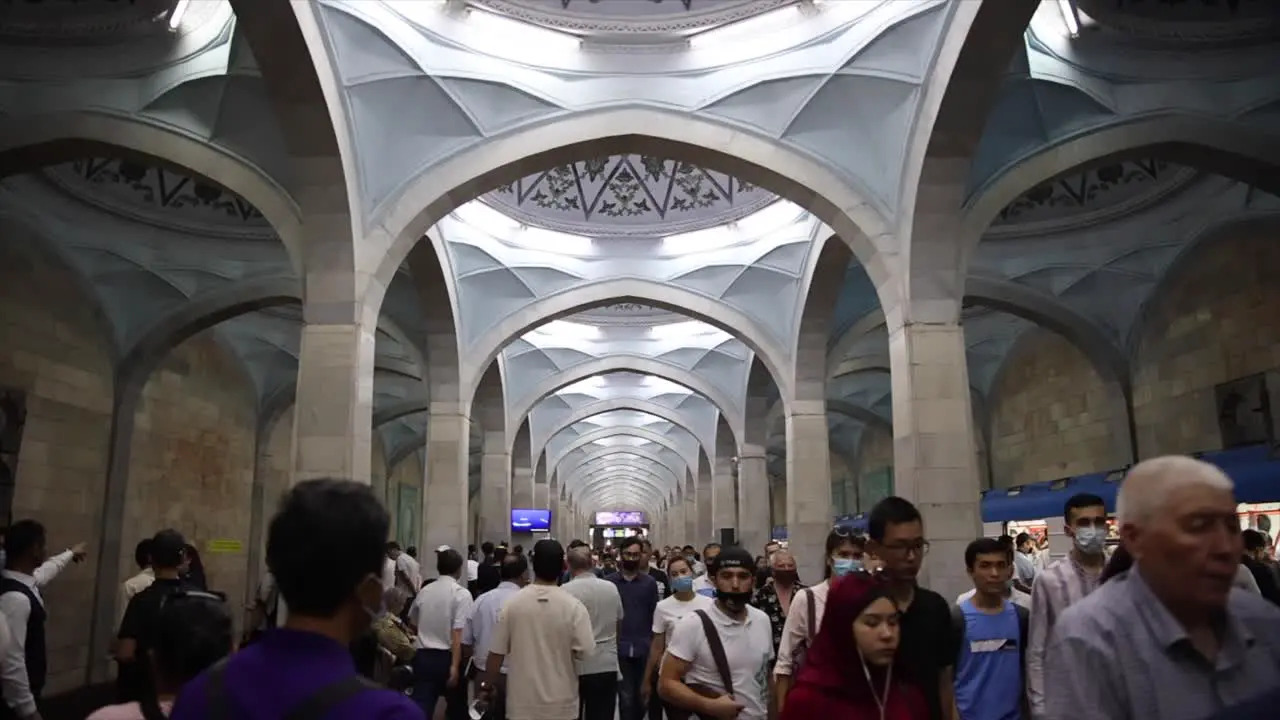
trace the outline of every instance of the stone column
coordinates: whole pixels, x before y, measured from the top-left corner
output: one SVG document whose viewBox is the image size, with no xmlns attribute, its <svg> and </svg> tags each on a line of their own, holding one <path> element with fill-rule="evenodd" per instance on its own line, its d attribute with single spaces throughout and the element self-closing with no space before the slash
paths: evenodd
<svg viewBox="0 0 1280 720">
<path fill-rule="evenodd" d="M 515 461 L 512 471 L 507 520 L 509 526 L 511 509 L 529 509 L 537 507 L 534 501 L 534 470 L 526 465 L 518 464 L 523 461 Z M 531 547 L 534 537 L 531 532 L 516 532 L 512 530 L 511 535 L 512 544 L 521 544 L 526 550 Z"/>
<path fill-rule="evenodd" d="M 551 510 L 549 486 L 546 483 L 534 484 L 534 496 L 533 507 L 537 508 Z"/>
<path fill-rule="evenodd" d="M 787 518 L 789 546 L 796 558 L 800 576 L 807 579 L 821 578 L 823 574 L 825 540 L 833 523 L 828 438 L 828 428 L 824 402 L 802 402 L 796 401 L 788 410 L 785 420 L 787 451 Z"/>
<path fill-rule="evenodd" d="M 754 554 L 760 554 L 770 538 L 771 531 L 770 518 L 770 492 L 767 474 L 765 448 L 755 445 L 744 445 L 738 460 L 738 526 L 741 545 Z"/>
<path fill-rule="evenodd" d="M 732 457 L 717 457 L 714 465 L 712 491 L 712 528 L 711 537 L 718 540 L 722 528 L 737 528 L 737 500 L 734 485 Z"/>
<path fill-rule="evenodd" d="M 361 324 L 323 325 L 307 323 L 302 330 L 298 371 L 293 446 L 293 482 L 322 477 L 348 478 L 369 483 L 371 468 L 373 383 L 375 341 L 373 328 Z"/>
<path fill-rule="evenodd" d="M 699 473 L 697 487 L 697 503 L 696 532 L 692 541 L 695 546 L 700 546 L 711 541 L 715 536 L 713 526 L 714 522 L 713 476 L 710 468 L 702 468 Z"/>
<path fill-rule="evenodd" d="M 439 407 L 432 405 L 428 419 L 424 472 L 423 530 L 424 546 L 421 553 L 425 556 L 431 550 L 443 544 L 456 548 L 465 548 L 469 542 L 469 450 L 471 427 L 470 419 L 453 407 Z M 424 572 L 434 574 L 434 563 L 428 562 L 423 565 Z"/>
<path fill-rule="evenodd" d="M 511 458 L 507 451 L 505 433 L 485 431 L 482 445 L 480 499 L 481 506 L 480 521 L 482 539 L 496 544 L 507 541 L 511 536 L 510 525 L 512 473 Z"/>
<path fill-rule="evenodd" d="M 687 544 L 696 546 L 698 542 L 698 501 L 695 487 L 685 493 L 684 506 L 684 530 L 681 545 Z"/>
<path fill-rule="evenodd" d="M 959 324 L 928 324 L 916 323 L 890 329 L 889 342 L 893 397 L 894 469 L 895 493 L 915 503 L 924 518 L 925 536 L 931 544 L 931 555 L 925 560 L 920 582 L 950 598 L 971 586 L 962 561 L 965 546 L 981 534 L 979 487 L 963 329 Z"/>
<path fill-rule="evenodd" d="M 682 497 L 683 493 L 677 492 L 671 502 L 671 506 L 668 512 L 667 535 L 663 542 L 665 544 L 679 544 L 683 545 L 685 529 L 685 503 Z"/>
</svg>

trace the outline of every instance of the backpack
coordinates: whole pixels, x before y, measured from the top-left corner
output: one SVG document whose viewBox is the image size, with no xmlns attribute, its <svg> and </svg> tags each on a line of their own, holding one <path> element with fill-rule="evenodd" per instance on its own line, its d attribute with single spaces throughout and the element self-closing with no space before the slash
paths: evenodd
<svg viewBox="0 0 1280 720">
<path fill-rule="evenodd" d="M 956 658 L 957 664 L 963 652 L 963 646 L 966 626 L 963 609 L 960 604 L 956 603 L 951 606 L 951 624 L 957 653 Z M 1029 610 L 1021 605 L 1010 603 L 1014 606 L 1017 618 L 1019 633 L 1019 648 L 1021 664 L 1025 669 L 1027 646 L 1029 635 Z"/>
</svg>

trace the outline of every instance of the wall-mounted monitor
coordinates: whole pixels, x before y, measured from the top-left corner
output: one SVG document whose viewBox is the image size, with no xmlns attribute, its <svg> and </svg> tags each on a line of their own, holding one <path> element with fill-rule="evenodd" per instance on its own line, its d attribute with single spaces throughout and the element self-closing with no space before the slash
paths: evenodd
<svg viewBox="0 0 1280 720">
<path fill-rule="evenodd" d="M 511 514 L 511 532 L 545 532 L 550 530 L 551 511 L 544 509 L 512 509 Z"/>
<path fill-rule="evenodd" d="M 646 524 L 645 514 L 641 511 L 617 511 L 613 512 L 605 511 L 595 513 L 595 525 L 600 526 L 637 526 Z"/>
</svg>

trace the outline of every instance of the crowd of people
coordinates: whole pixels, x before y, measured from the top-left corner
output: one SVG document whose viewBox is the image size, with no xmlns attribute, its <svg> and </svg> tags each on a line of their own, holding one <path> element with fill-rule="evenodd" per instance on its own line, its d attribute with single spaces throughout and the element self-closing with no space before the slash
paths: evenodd
<svg viewBox="0 0 1280 720">
<path fill-rule="evenodd" d="M 973 588 L 951 601 L 917 582 L 930 547 L 921 513 L 904 498 L 888 497 L 871 509 L 865 537 L 835 527 L 825 539 L 823 578 L 799 578 L 795 556 L 777 541 L 756 556 L 740 546 L 654 546 L 639 534 L 606 548 L 544 539 L 529 549 L 486 543 L 465 553 L 445 545 L 434 549 L 435 578 L 425 579 L 415 549 L 387 542 L 390 519 L 367 485 L 331 479 L 300 482 L 285 495 L 267 530 L 267 576 L 238 639 L 225 596 L 208 590 L 192 565 L 197 556 L 179 533 L 166 529 L 138 546 L 139 573 L 124 583 L 116 651 L 119 703 L 95 711 L 90 720 L 433 719 L 440 705 L 447 720 L 619 720 L 713 718 L 728 720 L 1077 720 L 1251 720 L 1274 717 L 1280 698 L 1280 614 L 1276 564 L 1265 542 L 1240 531 L 1231 482 L 1217 468 L 1189 458 L 1167 457 L 1140 463 L 1124 479 L 1116 510 L 1123 547 L 1107 552 L 1107 509 L 1098 497 L 1077 494 L 1063 508 L 1064 531 L 1073 548 L 1054 560 L 1028 537 L 975 538 L 962 555 Z M 82 545 L 46 559 L 44 528 L 24 520 L 8 528 L 0 595 L 0 718 L 39 718 L 38 702 L 45 677 L 45 613 L 39 589 L 85 552 Z"/>
</svg>

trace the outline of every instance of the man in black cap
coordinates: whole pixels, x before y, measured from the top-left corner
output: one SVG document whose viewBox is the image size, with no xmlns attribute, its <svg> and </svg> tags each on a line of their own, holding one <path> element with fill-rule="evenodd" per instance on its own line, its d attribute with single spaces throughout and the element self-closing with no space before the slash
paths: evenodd
<svg viewBox="0 0 1280 720">
<path fill-rule="evenodd" d="M 708 564 L 708 575 L 715 589 L 715 604 L 708 610 L 690 613 L 680 620 L 670 634 L 659 683 L 659 693 L 667 702 L 705 717 L 734 717 L 738 720 L 765 720 L 768 716 L 768 693 L 766 681 L 774 653 L 770 621 L 767 615 L 749 604 L 755 586 L 755 561 L 747 550 L 735 545 L 724 547 Z M 715 661 L 714 645 L 721 645 L 734 686 L 730 697 Z M 691 688 L 692 684 L 720 694 L 710 699 Z M 710 628 L 705 627 L 704 618 L 710 621 Z"/>
<path fill-rule="evenodd" d="M 120 702 L 138 701 L 146 691 L 152 675 L 149 663 L 149 650 L 154 646 L 157 621 L 161 606 L 166 598 L 181 589 L 189 589 L 180 578 L 186 561 L 186 540 L 177 530 L 167 529 L 154 534 L 149 551 L 155 581 L 131 598 L 127 606 L 118 632 L 116 656 L 119 665 L 117 687 Z"/>
</svg>

